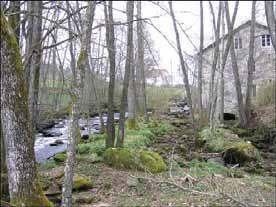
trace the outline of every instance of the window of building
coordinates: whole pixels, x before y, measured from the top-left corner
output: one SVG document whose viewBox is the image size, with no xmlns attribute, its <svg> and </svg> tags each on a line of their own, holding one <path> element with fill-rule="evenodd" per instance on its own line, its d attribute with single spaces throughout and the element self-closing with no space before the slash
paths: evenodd
<svg viewBox="0 0 276 207">
<path fill-rule="evenodd" d="M 237 49 L 241 49 L 242 47 L 242 40 L 239 36 L 238 38 L 235 38 L 234 41 L 234 48 Z"/>
<path fill-rule="evenodd" d="M 252 86 L 252 96 L 255 97 L 256 97 L 256 85 L 254 83 Z"/>
<path fill-rule="evenodd" d="M 271 44 L 271 36 L 268 34 L 264 35 L 261 35 L 261 43 L 262 47 L 269 47 Z"/>
</svg>

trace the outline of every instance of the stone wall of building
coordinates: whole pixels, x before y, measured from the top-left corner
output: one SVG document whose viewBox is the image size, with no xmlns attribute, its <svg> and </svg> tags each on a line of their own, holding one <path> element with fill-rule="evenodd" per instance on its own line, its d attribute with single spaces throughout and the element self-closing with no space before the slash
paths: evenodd
<svg viewBox="0 0 276 207">
<path fill-rule="evenodd" d="M 275 79 L 275 53 L 273 48 L 272 43 L 268 46 L 263 47 L 261 42 L 263 34 L 269 34 L 268 30 L 264 26 L 260 26 L 256 25 L 255 38 L 255 70 L 253 74 L 253 83 L 256 87 L 256 95 L 258 95 L 258 90 L 265 84 Z M 236 49 L 235 50 L 238 63 L 240 79 L 242 87 L 242 93 L 245 98 L 246 85 L 247 81 L 247 64 L 249 49 L 250 23 L 247 26 L 235 32 L 234 38 L 241 38 L 242 48 Z M 237 99 L 231 61 L 231 56 L 229 51 L 224 74 L 225 86 L 225 95 L 224 99 L 225 105 L 225 112 L 237 114 Z M 211 78 L 211 72 L 213 56 L 214 48 L 210 48 L 205 50 L 203 56 L 203 103 L 206 107 L 208 103 L 209 93 L 209 86 Z M 216 75 L 215 82 L 218 81 L 220 68 L 218 67 Z M 253 101 L 257 97 L 253 96 Z M 222 46 L 222 43 L 219 44 Z M 225 42 L 226 45 L 226 39 Z"/>
</svg>

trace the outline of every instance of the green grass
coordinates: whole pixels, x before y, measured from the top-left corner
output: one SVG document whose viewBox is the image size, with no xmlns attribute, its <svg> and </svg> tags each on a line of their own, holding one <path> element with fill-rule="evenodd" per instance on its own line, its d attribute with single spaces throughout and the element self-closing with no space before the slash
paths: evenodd
<svg viewBox="0 0 276 207">
<path fill-rule="evenodd" d="M 196 159 L 194 159 L 188 163 L 189 170 L 188 170 L 190 175 L 193 176 L 198 177 L 202 177 L 210 175 L 218 174 L 229 177 L 243 177 L 244 173 L 241 171 L 237 169 L 231 169 L 219 164 L 212 161 L 205 162 L 205 161 L 202 162 Z"/>
</svg>

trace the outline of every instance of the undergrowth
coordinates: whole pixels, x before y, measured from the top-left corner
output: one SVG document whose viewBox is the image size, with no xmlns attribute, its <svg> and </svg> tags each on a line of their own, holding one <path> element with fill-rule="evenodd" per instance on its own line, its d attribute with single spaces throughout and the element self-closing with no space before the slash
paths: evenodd
<svg viewBox="0 0 276 207">
<path fill-rule="evenodd" d="M 164 134 L 168 132 L 172 128 L 172 126 L 165 122 L 155 123 L 154 124 L 152 120 L 149 124 L 139 123 L 137 124 L 137 128 L 135 129 L 128 129 L 126 128 L 125 134 L 125 138 L 124 147 L 129 148 L 144 148 L 148 146 L 152 141 L 156 135 Z M 82 143 L 77 145 L 77 153 L 79 154 L 96 153 L 100 155 L 105 151 L 105 140 L 107 135 L 105 134 L 91 134 L 89 137 L 88 141 L 85 142 L 87 143 Z M 115 133 L 117 136 L 117 126 L 116 129 L 116 133 Z"/>
</svg>

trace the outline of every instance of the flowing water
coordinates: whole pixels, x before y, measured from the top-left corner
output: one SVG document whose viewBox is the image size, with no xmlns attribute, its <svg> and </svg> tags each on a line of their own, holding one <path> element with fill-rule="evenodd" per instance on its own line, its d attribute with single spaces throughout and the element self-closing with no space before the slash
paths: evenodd
<svg viewBox="0 0 276 207">
<path fill-rule="evenodd" d="M 66 119 L 61 119 L 55 122 L 57 123 L 52 128 L 42 131 L 45 133 L 36 133 L 35 148 L 35 153 L 36 161 L 38 162 L 42 162 L 53 156 L 56 153 L 65 151 L 67 149 L 68 141 L 68 120 Z M 82 117 L 79 121 L 79 123 L 81 130 L 81 135 L 88 135 L 94 133 L 98 133 L 101 127 L 99 115 L 95 117 L 84 119 Z M 119 113 L 114 113 L 114 117 L 115 121 L 119 121 Z M 104 123 L 106 123 L 107 119 L 107 115 L 104 115 L 103 118 Z M 54 144 L 55 142 L 59 142 L 58 144 Z M 50 146 L 52 145 L 57 145 L 55 146 Z M 127 118 L 127 114 L 126 112 L 126 116 Z"/>
</svg>

